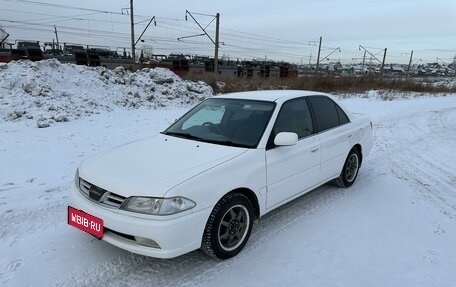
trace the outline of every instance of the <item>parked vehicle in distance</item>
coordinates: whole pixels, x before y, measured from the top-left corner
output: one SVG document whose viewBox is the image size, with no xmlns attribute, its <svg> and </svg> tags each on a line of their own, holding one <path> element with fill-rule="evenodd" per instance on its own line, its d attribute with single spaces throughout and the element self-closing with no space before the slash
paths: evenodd
<svg viewBox="0 0 456 287">
<path fill-rule="evenodd" d="M 329 181 L 343 187 L 349 187 L 354 183 L 363 160 L 371 149 L 373 141 L 372 124 L 368 116 L 350 113 L 327 94 L 308 91 L 282 91 L 259 91 L 228 94 L 212 97 L 204 101 L 184 115 L 163 132 L 147 139 L 133 142 L 85 160 L 77 170 L 68 208 L 68 223 L 114 245 L 138 254 L 161 258 L 172 258 L 200 248 L 208 254 L 225 260 L 238 254 L 245 245 L 250 235 L 254 221 L 274 209 Z"/>
</svg>

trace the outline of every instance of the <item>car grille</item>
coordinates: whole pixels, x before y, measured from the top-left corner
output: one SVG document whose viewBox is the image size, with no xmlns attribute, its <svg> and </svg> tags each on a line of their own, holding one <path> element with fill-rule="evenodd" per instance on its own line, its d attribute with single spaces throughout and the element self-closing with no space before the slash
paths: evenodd
<svg viewBox="0 0 456 287">
<path fill-rule="evenodd" d="M 79 189 L 81 193 L 87 198 L 102 205 L 114 208 L 119 208 L 126 199 L 126 197 L 110 192 L 104 189 L 90 183 L 86 181 L 79 177 Z"/>
</svg>

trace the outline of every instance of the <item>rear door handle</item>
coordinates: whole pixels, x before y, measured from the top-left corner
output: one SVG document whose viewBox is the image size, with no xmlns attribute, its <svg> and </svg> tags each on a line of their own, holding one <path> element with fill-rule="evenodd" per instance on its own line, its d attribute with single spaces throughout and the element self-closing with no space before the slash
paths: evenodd
<svg viewBox="0 0 456 287">
<path fill-rule="evenodd" d="M 315 148 L 311 150 L 311 153 L 313 153 L 319 150 L 319 148 Z"/>
</svg>

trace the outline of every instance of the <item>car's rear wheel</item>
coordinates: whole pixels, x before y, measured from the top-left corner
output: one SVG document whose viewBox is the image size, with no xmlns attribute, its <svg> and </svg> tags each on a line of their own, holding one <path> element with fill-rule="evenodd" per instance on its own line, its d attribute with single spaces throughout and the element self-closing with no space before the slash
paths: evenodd
<svg viewBox="0 0 456 287">
<path fill-rule="evenodd" d="M 253 223 L 253 206 L 249 199 L 240 193 L 233 193 L 225 196 L 217 203 L 208 219 L 203 236 L 202 245 L 202 250 L 209 255 L 222 259 L 228 259 L 238 254 L 246 244 L 250 235 Z"/>
<path fill-rule="evenodd" d="M 346 159 L 346 160 L 340 175 L 334 182 L 337 186 L 344 187 L 350 187 L 355 181 L 356 180 L 361 163 L 361 158 L 360 153 L 357 148 L 352 148 Z"/>
</svg>

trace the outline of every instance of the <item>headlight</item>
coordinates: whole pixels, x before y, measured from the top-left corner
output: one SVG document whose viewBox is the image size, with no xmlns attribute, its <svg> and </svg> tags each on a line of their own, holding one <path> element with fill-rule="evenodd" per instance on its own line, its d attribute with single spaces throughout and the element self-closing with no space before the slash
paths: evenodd
<svg viewBox="0 0 456 287">
<path fill-rule="evenodd" d="M 130 197 L 121 205 L 120 209 L 135 212 L 154 215 L 169 215 L 181 212 L 192 208 L 196 206 L 196 203 L 189 199 L 182 197 L 162 198 L 140 197 Z"/>
</svg>

